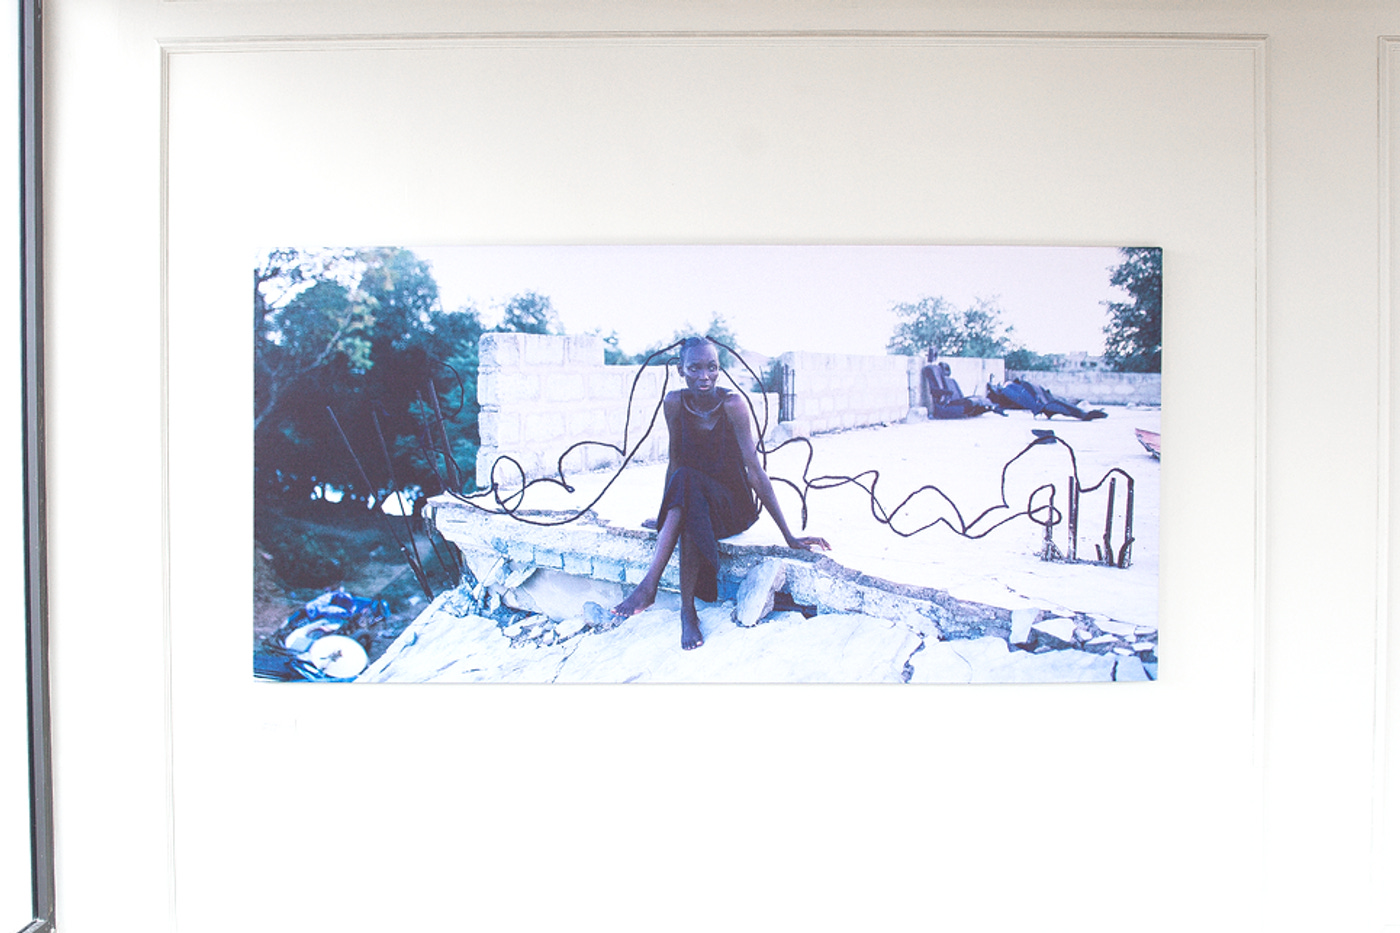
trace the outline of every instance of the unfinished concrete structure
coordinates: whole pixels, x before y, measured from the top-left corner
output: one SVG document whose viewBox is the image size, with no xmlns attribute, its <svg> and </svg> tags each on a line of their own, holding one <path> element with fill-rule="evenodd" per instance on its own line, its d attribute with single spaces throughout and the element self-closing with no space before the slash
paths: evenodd
<svg viewBox="0 0 1400 933">
<path fill-rule="evenodd" d="M 1120 409 L 1107 422 L 1054 424 L 1089 474 L 1127 463 L 1141 476 L 1135 565 L 1129 570 L 1041 561 L 1045 529 L 1025 517 L 974 540 L 939 527 L 905 538 L 872 518 L 873 499 L 857 487 L 807 491 L 813 528 L 835 543 L 829 555 L 788 550 L 768 519 L 720 543 L 719 602 L 701 611 L 706 661 L 676 661 L 674 594 L 620 626 L 605 614 L 644 574 L 656 541 L 642 521 L 654 515 L 665 475 L 666 429 L 660 422 L 642 439 L 664 388 L 662 368 L 604 367 L 598 338 L 495 334 L 482 338 L 482 450 L 477 476 L 488 483 L 491 464 L 502 454 L 519 461 L 527 479 L 553 474 L 563 449 L 584 439 L 621 444 L 626 398 L 636 380 L 629 448 L 638 454 L 619 474 L 617 453 L 587 446 L 564 458 L 569 486 L 535 485 L 505 510 L 491 497 L 436 497 L 426 514 L 465 559 L 471 584 L 440 598 L 364 676 L 371 680 L 519 680 L 529 682 L 664 680 L 871 680 L 896 682 L 1114 680 L 1156 677 L 1157 467 L 1137 446 L 1132 427 L 1160 428 L 1159 409 Z M 793 420 L 776 424 L 778 402 L 769 395 L 770 442 L 815 423 L 812 464 L 804 447 L 789 446 L 769 460 L 774 479 L 860 472 L 873 464 L 882 471 L 883 495 L 895 499 L 929 481 L 941 482 L 955 499 L 916 505 L 918 522 L 963 507 L 972 517 L 994 502 L 999 474 L 1004 497 L 1066 478 L 1064 450 L 1036 447 L 1037 461 L 1007 489 L 1002 466 L 1032 439 L 1029 412 L 957 422 L 929 421 L 922 415 L 918 358 L 791 354 L 780 357 L 796 374 Z M 953 360 L 954 377 L 974 387 L 989 374 L 1001 378 L 1000 361 Z M 795 525 L 803 507 L 795 491 L 779 484 L 781 504 Z M 518 490 L 520 471 L 501 469 L 498 476 L 507 490 Z M 674 556 L 662 579 L 662 589 L 679 587 Z M 752 395 L 761 418 L 763 396 Z"/>
</svg>

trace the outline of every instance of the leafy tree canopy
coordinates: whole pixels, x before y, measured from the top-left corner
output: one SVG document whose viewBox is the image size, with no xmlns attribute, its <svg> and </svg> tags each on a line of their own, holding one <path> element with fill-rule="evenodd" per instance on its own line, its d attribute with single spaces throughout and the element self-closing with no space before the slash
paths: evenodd
<svg viewBox="0 0 1400 933">
<path fill-rule="evenodd" d="M 896 303 L 891 309 L 899 320 L 887 347 L 893 353 L 908 355 L 922 355 L 931 347 L 937 356 L 952 356 L 993 358 L 1002 356 L 1013 347 L 1013 329 L 1002 322 L 1003 311 L 997 298 L 979 298 L 960 312 L 942 297 L 925 297 L 915 302 Z"/>
<path fill-rule="evenodd" d="M 430 266 L 402 248 L 354 250 L 278 250 L 268 254 L 254 272 L 255 476 L 261 498 L 305 503 L 319 484 L 327 483 L 347 491 L 347 501 L 376 499 L 391 490 L 418 486 L 431 495 L 450 485 L 445 448 L 462 468 L 455 485 L 469 485 L 477 445 L 476 406 L 477 340 L 484 329 L 476 309 L 443 310 Z M 326 409 L 332 409 L 370 480 L 368 489 Z M 436 410 L 441 410 L 448 431 L 436 431 Z"/>
<path fill-rule="evenodd" d="M 1122 262 L 1111 270 L 1110 284 L 1128 292 L 1129 300 L 1121 302 L 1104 302 L 1110 321 L 1105 327 L 1105 359 L 1113 369 L 1125 372 L 1161 372 L 1162 254 L 1159 248 L 1121 248 Z"/>
<path fill-rule="evenodd" d="M 495 329 L 504 332 L 515 332 L 535 334 L 558 334 L 563 333 L 558 314 L 548 296 L 542 296 L 532 291 L 513 297 L 504 307 L 504 314 L 501 324 Z"/>
<path fill-rule="evenodd" d="M 709 321 L 703 331 L 687 321 L 683 328 L 674 332 L 669 341 L 652 345 L 634 358 L 637 363 L 665 346 L 682 341 L 691 337 L 701 336 L 710 338 L 725 346 L 741 349 L 738 336 L 722 314 L 713 311 Z M 721 368 L 728 369 L 735 365 L 734 356 L 722 346 L 719 350 L 719 360 Z"/>
<path fill-rule="evenodd" d="M 1063 362 L 1062 356 L 1052 354 L 1042 354 L 1023 348 L 1010 350 L 1004 357 L 1004 363 L 1005 369 L 1015 371 L 1051 371 L 1060 368 Z"/>
</svg>

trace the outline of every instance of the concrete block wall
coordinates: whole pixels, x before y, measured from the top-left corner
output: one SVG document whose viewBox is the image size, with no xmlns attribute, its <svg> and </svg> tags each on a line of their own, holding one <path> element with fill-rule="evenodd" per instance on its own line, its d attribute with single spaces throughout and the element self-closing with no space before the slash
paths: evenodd
<svg viewBox="0 0 1400 933">
<path fill-rule="evenodd" d="M 602 441 L 622 447 L 627 427 L 626 449 L 630 450 L 641 442 L 633 462 L 663 459 L 667 456 L 669 438 L 663 415 L 656 413 L 666 382 L 665 366 L 652 365 L 638 375 L 639 365 L 606 366 L 602 339 L 588 335 L 555 336 L 514 333 L 490 333 L 480 337 L 478 383 L 480 447 L 476 466 L 476 483 L 481 489 L 490 485 L 492 467 L 502 455 L 518 460 L 527 479 L 555 474 L 561 454 L 580 441 Z M 563 461 L 566 473 L 616 467 L 623 459 L 616 451 L 589 444 L 571 452 Z M 506 488 L 519 483 L 519 472 L 502 463 L 495 479 Z M 769 396 L 770 422 L 777 422 L 777 394 Z M 684 385 L 673 368 L 670 374 L 670 388 Z M 657 422 L 649 435 L 641 441 L 655 412 Z M 761 419 L 763 407 L 762 395 L 753 398 Z M 631 422 L 628 428 L 628 393 L 632 393 Z"/>
<path fill-rule="evenodd" d="M 1117 404 L 1161 405 L 1161 374 L 1126 373 L 1092 370 L 1061 372 L 1025 372 L 1007 371 L 1007 380 L 1019 377 L 1042 386 L 1058 397 L 1070 401 L 1081 401 L 1094 405 Z"/>
<path fill-rule="evenodd" d="M 801 435 L 874 424 L 899 422 L 905 418 L 909 410 L 907 366 L 909 357 L 788 352 L 781 355 L 781 361 L 794 369 L 795 404 L 793 421 L 785 430 L 791 434 Z"/>
</svg>

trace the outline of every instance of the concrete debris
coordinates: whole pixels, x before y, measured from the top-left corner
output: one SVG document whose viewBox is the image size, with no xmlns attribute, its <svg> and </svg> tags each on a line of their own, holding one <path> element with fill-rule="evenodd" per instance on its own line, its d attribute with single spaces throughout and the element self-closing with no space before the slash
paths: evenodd
<svg viewBox="0 0 1400 933">
<path fill-rule="evenodd" d="M 441 595 L 359 679 L 366 681 L 426 682 L 607 683 L 650 682 L 675 683 L 857 683 L 1041 683 L 1156 679 L 1155 641 L 1140 640 L 1130 647 L 1105 630 L 1105 619 L 1053 617 L 1032 621 L 1041 611 L 1027 608 L 1011 621 L 1035 650 L 1024 650 L 999 634 L 944 640 L 924 636 L 927 620 L 894 621 L 857 613 L 822 613 L 808 619 L 796 611 L 771 612 L 761 626 L 738 625 L 736 603 L 699 604 L 704 646 L 698 651 L 680 650 L 677 598 L 663 592 L 653 608 L 605 627 L 592 624 L 576 610 L 561 620 L 539 613 L 504 624 L 485 616 L 453 614 L 461 605 L 451 593 Z M 1082 646 L 1073 644 L 1075 637 L 1093 634 Z"/>
<path fill-rule="evenodd" d="M 1025 683 L 1110 681 L 1115 667 L 1114 658 L 1071 649 L 1037 654 L 1010 649 L 1004 640 L 991 636 L 981 638 L 940 642 L 926 645 L 925 649 L 912 659 L 913 673 L 910 683 Z"/>
<path fill-rule="evenodd" d="M 1135 637 L 1138 626 L 1132 624 L 1099 617 L 1094 617 L 1093 622 L 1102 632 L 1128 639 Z"/>
<path fill-rule="evenodd" d="M 738 625 L 748 627 L 756 625 L 773 610 L 775 594 L 783 587 L 786 580 L 785 564 L 780 560 L 768 559 L 760 562 L 749 571 L 740 585 L 735 601 L 734 620 Z"/>
<path fill-rule="evenodd" d="M 522 564 L 508 563 L 502 579 L 499 585 L 501 589 L 512 590 L 518 588 L 533 576 L 538 568 L 530 564 Z"/>
<path fill-rule="evenodd" d="M 1078 642 L 1075 636 L 1077 628 L 1073 619 L 1058 617 L 1050 617 L 1036 622 L 1031 626 L 1038 647 L 1047 647 L 1053 650 L 1076 647 Z"/>
<path fill-rule="evenodd" d="M 519 610 L 539 613 L 554 619 L 563 619 L 577 615 L 585 602 L 593 601 L 603 606 L 611 607 L 622 601 L 627 592 L 621 584 L 570 575 L 559 571 L 541 568 L 536 570 L 521 586 L 506 593 L 506 605 Z"/>
<path fill-rule="evenodd" d="M 555 632 L 559 639 L 566 639 L 571 637 L 584 629 L 587 623 L 585 619 L 581 617 L 559 621 L 555 627 Z"/>
<path fill-rule="evenodd" d="M 1032 608 L 1024 608 L 1011 611 L 1011 630 L 1009 639 L 1010 643 L 1020 646 L 1024 646 L 1030 644 L 1032 640 L 1032 626 L 1040 617 L 1040 611 Z"/>
<path fill-rule="evenodd" d="M 1118 681 L 1145 681 L 1150 679 L 1142 662 L 1136 657 L 1122 657 L 1117 660 L 1113 680 Z"/>
</svg>

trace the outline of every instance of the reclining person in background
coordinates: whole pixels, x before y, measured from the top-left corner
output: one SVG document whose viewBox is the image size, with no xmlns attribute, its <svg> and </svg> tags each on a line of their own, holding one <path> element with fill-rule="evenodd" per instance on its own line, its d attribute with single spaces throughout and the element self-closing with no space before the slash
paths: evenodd
<svg viewBox="0 0 1400 933">
<path fill-rule="evenodd" d="M 1002 415 L 1000 407 L 989 399 L 964 396 L 956 380 L 952 378 L 950 365 L 943 361 L 933 362 L 933 351 L 929 351 L 928 361 L 921 369 L 921 383 L 929 399 L 929 419 L 958 419 L 974 417 L 993 410 Z"/>
<path fill-rule="evenodd" d="M 694 600 L 717 601 L 718 540 L 738 533 L 753 525 L 758 516 L 754 495 L 775 521 L 788 547 L 804 550 L 831 547 L 822 537 L 795 537 L 786 523 L 769 478 L 759 461 L 748 407 L 742 396 L 717 385 L 720 373 L 717 347 L 706 338 L 688 338 L 681 347 L 679 365 L 687 387 L 666 394 L 664 412 L 670 436 L 669 459 L 665 489 L 658 515 L 657 548 L 644 578 L 628 597 L 612 610 L 614 617 L 627 618 L 645 609 L 655 600 L 660 578 L 678 542 L 680 547 L 681 647 L 692 649 L 704 644 Z"/>
<path fill-rule="evenodd" d="M 987 397 L 1003 408 L 1031 410 L 1033 416 L 1043 413 L 1048 419 L 1057 414 L 1084 420 L 1095 420 L 1108 417 L 1104 411 L 1097 409 L 1086 411 L 1079 407 L 1059 399 L 1042 386 L 1027 381 L 1018 377 L 1000 386 L 994 386 L 989 382 L 987 389 Z"/>
</svg>

